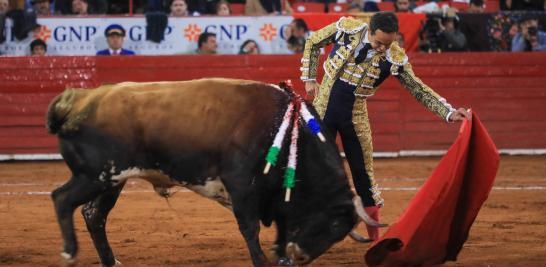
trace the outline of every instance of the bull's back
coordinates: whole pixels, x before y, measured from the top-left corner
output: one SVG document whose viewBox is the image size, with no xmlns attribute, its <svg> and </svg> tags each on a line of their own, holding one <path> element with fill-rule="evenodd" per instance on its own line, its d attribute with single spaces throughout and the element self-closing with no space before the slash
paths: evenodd
<svg viewBox="0 0 546 267">
<path fill-rule="evenodd" d="M 284 93 L 268 85 L 251 81 L 224 79 L 201 79 L 196 81 L 144 83 L 125 83 L 88 90 L 87 95 L 76 100 L 74 108 L 83 112 L 91 106 L 93 110 L 82 123 L 97 129 L 106 134 L 123 142 L 140 142 L 149 147 L 165 146 L 171 148 L 189 148 L 203 150 L 215 149 L 227 143 L 242 143 L 257 137 L 270 129 L 276 114 L 287 99 Z M 72 112 L 71 116 L 77 116 L 77 112 Z"/>
</svg>

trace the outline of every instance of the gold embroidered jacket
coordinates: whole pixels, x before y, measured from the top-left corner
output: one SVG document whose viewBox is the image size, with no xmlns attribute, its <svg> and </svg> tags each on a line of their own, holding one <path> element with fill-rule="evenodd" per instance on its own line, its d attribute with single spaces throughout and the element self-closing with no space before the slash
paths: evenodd
<svg viewBox="0 0 546 267">
<path fill-rule="evenodd" d="M 355 50 L 364 38 L 368 31 L 368 25 L 355 19 L 342 17 L 341 19 L 315 32 L 307 39 L 301 63 L 301 81 L 316 80 L 320 49 L 333 42 L 334 46 L 323 66 L 325 72 L 318 95 L 314 103 L 320 115 L 324 116 L 328 98 L 332 85 L 338 78 L 344 81 L 356 86 L 355 96 L 366 98 L 373 95 L 383 81 L 390 75 L 395 75 L 403 86 L 421 103 L 432 112 L 447 120 L 454 110 L 450 104 L 415 76 L 404 50 L 395 41 L 384 54 L 376 53 L 359 64 L 355 64 Z"/>
</svg>

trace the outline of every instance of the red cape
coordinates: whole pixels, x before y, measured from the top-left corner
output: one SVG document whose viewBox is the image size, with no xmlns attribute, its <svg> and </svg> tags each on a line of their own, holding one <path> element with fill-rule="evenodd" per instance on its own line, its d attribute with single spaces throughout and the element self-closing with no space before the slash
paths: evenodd
<svg viewBox="0 0 546 267">
<path fill-rule="evenodd" d="M 470 228 L 483 204 L 492 188 L 500 159 L 496 147 L 474 112 L 471 120 L 465 120 L 462 124 L 457 138 L 431 175 L 414 197 L 398 221 L 391 226 L 387 231 L 367 252 L 365 256 L 366 263 L 370 266 L 424 266 L 444 263 L 449 260 L 455 260 L 468 236 Z"/>
</svg>

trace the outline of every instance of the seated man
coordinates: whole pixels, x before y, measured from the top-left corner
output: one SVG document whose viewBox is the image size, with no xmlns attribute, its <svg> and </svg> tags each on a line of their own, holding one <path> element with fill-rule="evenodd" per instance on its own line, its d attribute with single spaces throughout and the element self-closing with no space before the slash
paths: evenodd
<svg viewBox="0 0 546 267">
<path fill-rule="evenodd" d="M 212 55 L 217 54 L 217 50 L 218 46 L 217 43 L 216 34 L 209 32 L 205 32 L 201 33 L 198 39 L 198 47 L 196 51 L 196 54 L 207 55 Z"/>
<path fill-rule="evenodd" d="M 97 52 L 97 55 L 135 55 L 135 51 L 124 49 L 122 48 L 124 40 L 125 34 L 126 34 L 125 30 L 121 25 L 117 24 L 112 24 L 106 28 L 105 33 L 107 40 L 108 45 L 108 49 L 101 50 Z"/>
<path fill-rule="evenodd" d="M 288 49 L 294 53 L 302 53 L 304 49 L 305 45 L 305 41 L 309 34 L 309 30 L 307 25 L 305 21 L 300 18 L 295 18 L 289 25 L 286 30 L 287 41 Z"/>
</svg>

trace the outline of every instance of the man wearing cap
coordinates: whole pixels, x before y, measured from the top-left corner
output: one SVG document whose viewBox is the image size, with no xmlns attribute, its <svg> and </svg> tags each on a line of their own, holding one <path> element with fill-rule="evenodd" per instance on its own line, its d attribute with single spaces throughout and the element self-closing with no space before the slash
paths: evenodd
<svg viewBox="0 0 546 267">
<path fill-rule="evenodd" d="M 135 55 L 135 51 L 124 49 L 122 48 L 124 40 L 125 34 L 125 29 L 121 25 L 117 24 L 112 24 L 106 28 L 105 33 L 107 40 L 108 45 L 108 49 L 101 50 L 97 52 L 97 55 Z"/>
</svg>

